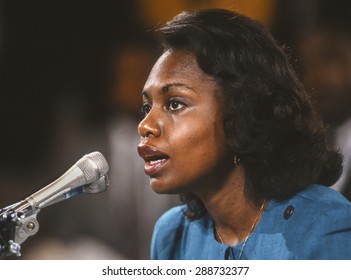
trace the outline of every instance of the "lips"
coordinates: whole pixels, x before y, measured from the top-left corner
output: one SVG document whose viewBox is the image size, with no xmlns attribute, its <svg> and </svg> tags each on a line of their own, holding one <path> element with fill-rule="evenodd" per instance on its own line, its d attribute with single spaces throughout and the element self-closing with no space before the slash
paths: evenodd
<svg viewBox="0 0 351 280">
<path fill-rule="evenodd" d="M 144 172 L 149 176 L 155 176 L 158 171 L 163 168 L 164 165 L 168 162 L 169 156 L 164 153 L 160 151 L 154 147 L 146 145 L 139 145 L 138 148 L 138 152 L 141 157 L 145 160 Z"/>
</svg>

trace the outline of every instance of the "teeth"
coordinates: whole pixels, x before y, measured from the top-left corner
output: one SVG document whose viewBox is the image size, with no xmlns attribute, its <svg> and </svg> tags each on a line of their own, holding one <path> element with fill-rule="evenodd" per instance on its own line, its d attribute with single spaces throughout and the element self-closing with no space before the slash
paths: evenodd
<svg viewBox="0 0 351 280">
<path fill-rule="evenodd" d="M 157 159 L 159 160 L 154 160 L 150 161 L 151 164 L 155 164 L 160 162 L 164 160 L 165 159 Z"/>
</svg>

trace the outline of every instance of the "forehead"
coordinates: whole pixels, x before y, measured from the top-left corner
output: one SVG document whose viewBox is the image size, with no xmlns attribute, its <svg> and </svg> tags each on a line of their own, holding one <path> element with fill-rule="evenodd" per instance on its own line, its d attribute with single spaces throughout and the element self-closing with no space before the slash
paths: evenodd
<svg viewBox="0 0 351 280">
<path fill-rule="evenodd" d="M 153 67 L 146 83 L 145 88 L 158 84 L 169 83 L 176 81 L 177 82 L 188 84 L 195 84 L 199 82 L 209 83 L 213 84 L 217 84 L 214 78 L 204 73 L 198 65 L 194 54 L 188 51 L 173 50 L 169 50 L 162 54 Z"/>
</svg>

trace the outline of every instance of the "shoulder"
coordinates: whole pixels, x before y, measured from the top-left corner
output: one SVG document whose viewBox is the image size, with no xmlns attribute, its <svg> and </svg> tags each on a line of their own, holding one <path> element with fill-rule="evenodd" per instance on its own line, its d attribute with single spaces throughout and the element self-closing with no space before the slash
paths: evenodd
<svg viewBox="0 0 351 280">
<path fill-rule="evenodd" d="M 311 215 L 315 215 L 329 211 L 339 211 L 343 210 L 347 215 L 351 210 L 351 202 L 346 199 L 343 195 L 336 191 L 328 187 L 313 184 L 304 190 L 290 198 L 284 201 L 278 201 L 272 200 L 271 203 L 276 208 L 291 206 L 296 210 L 310 213 Z"/>
<path fill-rule="evenodd" d="M 351 257 L 351 203 L 339 193 L 332 189 L 318 185 L 313 185 L 305 190 L 297 194 L 288 200 L 283 202 L 272 201 L 270 209 L 269 221 L 266 225 L 273 232 L 279 231 L 284 244 L 287 248 L 287 250 L 296 252 L 295 257 L 301 259 L 338 259 Z"/>
<path fill-rule="evenodd" d="M 213 240 L 213 223 L 211 218 L 206 214 L 202 217 L 196 220 L 190 221 L 186 219 L 185 212 L 188 206 L 179 206 L 171 209 L 161 216 L 155 225 L 151 246 L 151 259 L 200 259 L 213 257 L 213 251 L 210 245 Z M 205 251 L 203 244 L 207 244 Z"/>
<path fill-rule="evenodd" d="M 335 190 L 319 185 L 311 185 L 311 186 L 287 200 L 283 201 L 270 200 L 264 215 L 264 224 L 267 228 L 264 230 L 273 229 L 281 231 L 285 230 L 288 232 L 305 234 L 310 229 L 316 229 L 320 230 L 323 225 L 327 230 L 333 224 L 339 223 L 340 225 L 351 226 L 351 204 L 348 200 Z"/>
<path fill-rule="evenodd" d="M 297 196 L 307 199 L 313 200 L 317 200 L 321 202 L 325 202 L 328 203 L 332 202 L 344 204 L 349 205 L 351 205 L 351 203 L 341 194 L 333 189 L 325 186 L 314 184 L 298 194 Z"/>
<path fill-rule="evenodd" d="M 176 258 L 175 254 L 179 251 L 178 244 L 184 230 L 189 222 L 186 220 L 184 212 L 187 206 L 178 206 L 169 210 L 162 215 L 158 220 L 155 225 L 151 245 L 151 259 L 169 259 Z"/>
<path fill-rule="evenodd" d="M 322 229 L 329 233 L 347 230 L 349 232 L 351 232 L 351 202 L 346 199 L 343 195 L 336 191 L 332 189 L 322 186 L 317 185 L 313 185 L 308 189 L 300 194 L 301 201 L 305 206 L 304 212 L 306 212 L 316 226 L 315 229 Z"/>
<path fill-rule="evenodd" d="M 340 212 L 341 217 L 351 215 L 351 202 L 346 199 L 343 195 L 336 191 L 330 188 L 324 186 L 318 185 L 311 185 L 311 186 L 291 199 L 290 202 L 293 202 L 301 206 L 305 206 L 307 205 L 310 210 L 310 212 L 314 211 L 314 213 L 325 213 L 334 212 L 332 213 Z"/>
<path fill-rule="evenodd" d="M 284 202 L 273 202 L 275 208 L 281 210 L 281 217 L 287 220 L 295 221 L 301 224 L 310 224 L 314 223 L 314 226 L 323 226 L 323 221 L 327 222 L 326 226 L 330 227 L 329 221 L 333 224 L 339 223 L 340 224 L 350 225 L 351 221 L 351 203 L 342 195 L 338 192 L 325 186 L 317 185 L 311 185 L 311 186 Z"/>
<path fill-rule="evenodd" d="M 186 208 L 185 204 L 180 206 L 177 206 L 172 208 L 163 214 L 157 221 L 155 225 L 155 230 L 161 231 L 165 230 L 169 230 L 172 231 L 180 226 L 186 222 L 185 214 Z"/>
</svg>

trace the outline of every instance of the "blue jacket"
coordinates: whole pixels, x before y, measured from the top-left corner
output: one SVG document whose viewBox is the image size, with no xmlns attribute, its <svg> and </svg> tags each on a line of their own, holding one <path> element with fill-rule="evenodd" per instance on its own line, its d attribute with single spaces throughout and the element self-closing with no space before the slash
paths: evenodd
<svg viewBox="0 0 351 280">
<path fill-rule="evenodd" d="M 282 202 L 271 200 L 258 225 L 247 241 L 243 251 L 241 259 L 269 259 L 273 260 L 284 259 L 292 260 L 297 259 L 303 260 L 310 259 L 346 259 L 351 260 L 351 203 L 337 192 L 323 186 L 314 185 L 294 196 L 289 200 Z M 151 259 L 158 259 L 236 259 L 239 255 L 242 244 L 231 247 L 225 244 L 221 244 L 214 238 L 214 222 L 207 214 L 199 220 L 187 221 L 184 215 L 185 206 L 178 206 L 163 214 L 156 224 L 153 235 L 151 249 Z"/>
</svg>

